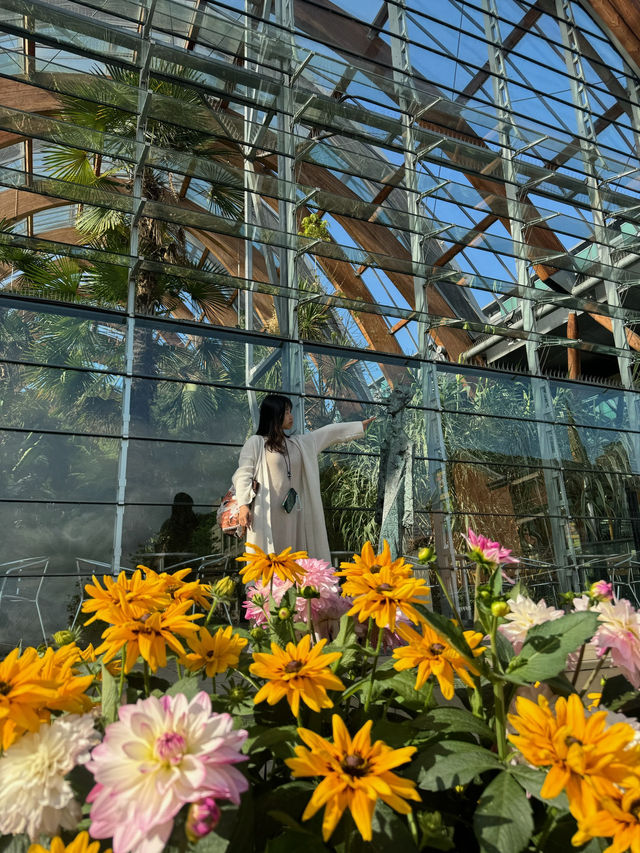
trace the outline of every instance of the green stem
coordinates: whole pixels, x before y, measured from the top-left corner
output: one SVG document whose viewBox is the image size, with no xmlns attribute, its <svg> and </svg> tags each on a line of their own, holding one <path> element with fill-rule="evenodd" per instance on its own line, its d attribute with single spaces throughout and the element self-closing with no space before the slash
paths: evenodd
<svg viewBox="0 0 640 853">
<path fill-rule="evenodd" d="M 598 662 L 596 666 L 587 680 L 583 688 L 579 694 L 581 698 L 585 696 L 587 692 L 594 680 L 601 670 L 604 664 L 609 652 L 609 648 L 607 648 Z"/>
<path fill-rule="evenodd" d="M 260 688 L 258 684 L 249 676 L 245 674 L 238 669 L 233 670 L 239 675 L 253 687 L 257 692 Z"/>
<path fill-rule="evenodd" d="M 547 840 L 554 828 L 557 821 L 557 809 L 554 807 L 549 807 L 545 822 L 535 849 L 537 853 L 544 853 Z"/>
<path fill-rule="evenodd" d="M 365 700 L 364 710 L 366 714 L 368 711 L 372 696 L 375 674 L 382 644 L 383 634 L 383 629 L 378 627 L 378 639 L 376 647 L 374 659 L 372 664 L 366 701 Z"/>
<path fill-rule="evenodd" d="M 150 697 L 149 667 L 148 662 L 144 659 L 143 666 L 143 671 L 144 685 L 145 697 Z"/>
<path fill-rule="evenodd" d="M 506 713 L 504 689 L 504 683 L 499 677 L 493 681 L 495 727 L 498 752 L 499 757 L 504 760 L 507 755 L 508 749 L 506 733 Z M 499 661 L 497 649 L 497 632 L 498 618 L 494 615 L 492 619 L 490 635 L 491 647 L 494 671 L 499 671 Z"/>
<path fill-rule="evenodd" d="M 183 671 L 178 659 L 176 657 L 176 667 L 178 679 L 181 680 L 183 676 Z"/>
<path fill-rule="evenodd" d="M 586 646 L 586 644 L 583 644 L 580 649 L 579 655 L 575 670 L 572 679 L 572 683 L 574 687 L 577 683 L 582 664 Z"/>
<path fill-rule="evenodd" d="M 216 608 L 218 604 L 218 599 L 216 595 L 212 591 L 212 602 L 204 623 L 204 627 L 208 625 Z"/>
<path fill-rule="evenodd" d="M 417 848 L 419 845 L 419 834 L 415 816 L 412 810 L 407 815 L 407 819 L 413 840 Z"/>
<path fill-rule="evenodd" d="M 307 599 L 306 603 L 307 615 L 308 631 L 311 638 L 313 644 L 317 643 L 317 638 L 315 633 L 312 616 L 312 612 L 311 599 Z"/>
<path fill-rule="evenodd" d="M 121 654 L 121 668 L 119 682 L 119 697 L 121 701 L 124 686 L 125 664 L 125 648 L 123 647 Z"/>
<path fill-rule="evenodd" d="M 460 615 L 452 600 L 448 591 L 444 583 L 441 575 L 438 569 L 435 565 L 431 566 L 448 603 L 454 617 L 460 626 L 462 624 Z"/>
<path fill-rule="evenodd" d="M 211 679 L 212 683 L 212 696 L 215 696 L 217 693 L 216 682 L 216 678 L 215 674 L 214 674 Z"/>
<path fill-rule="evenodd" d="M 433 680 L 429 680 L 427 684 L 427 690 L 424 705 L 424 710 L 428 711 L 430 708 L 433 696 L 434 686 Z"/>
</svg>

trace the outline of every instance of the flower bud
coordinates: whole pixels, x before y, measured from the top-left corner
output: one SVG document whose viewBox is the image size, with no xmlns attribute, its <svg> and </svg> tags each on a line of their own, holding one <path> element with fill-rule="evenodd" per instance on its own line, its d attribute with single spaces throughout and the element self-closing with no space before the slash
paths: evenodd
<svg viewBox="0 0 640 853">
<path fill-rule="evenodd" d="M 436 556 L 435 549 L 430 546 L 421 548 L 418 553 L 418 559 L 419 563 L 425 565 L 433 562 L 436 560 Z"/>
<path fill-rule="evenodd" d="M 278 617 L 281 621 L 285 621 L 289 619 L 291 615 L 290 609 L 286 607 L 281 607 L 278 612 Z"/>
<path fill-rule="evenodd" d="M 226 576 L 217 581 L 213 588 L 213 592 L 217 598 L 231 598 L 234 593 L 236 585 L 233 579 L 229 576 Z"/>
<path fill-rule="evenodd" d="M 221 816 L 220 810 L 213 797 L 209 796 L 197 802 L 191 804 L 188 812 L 185 830 L 188 840 L 193 843 L 206 836 L 216 828 Z"/>
<path fill-rule="evenodd" d="M 76 641 L 77 637 L 75 632 L 69 629 L 65 629 L 57 631 L 53 635 L 53 639 L 57 647 L 59 648 L 63 646 L 68 645 Z"/>
<path fill-rule="evenodd" d="M 227 698 L 232 702 L 237 703 L 242 702 L 247 696 L 247 691 L 245 688 L 238 686 L 234 686 L 229 690 L 227 694 Z"/>
<path fill-rule="evenodd" d="M 490 590 L 486 589 L 479 588 L 477 595 L 478 599 L 483 600 L 481 601 L 487 602 L 491 600 L 492 596 Z"/>
<path fill-rule="evenodd" d="M 613 596 L 613 589 L 612 584 L 603 580 L 599 580 L 591 585 L 589 592 L 591 597 L 596 599 L 599 601 L 608 600 L 612 600 Z"/>
<path fill-rule="evenodd" d="M 300 592 L 300 596 L 305 599 L 315 599 L 321 597 L 320 591 L 316 588 L 312 586 L 304 586 Z"/>
<path fill-rule="evenodd" d="M 264 640 L 266 636 L 266 633 L 262 627 L 256 626 L 250 630 L 250 635 L 253 640 L 258 643 Z"/>
<path fill-rule="evenodd" d="M 493 616 L 498 617 L 503 617 L 507 615 L 510 611 L 508 603 L 503 601 L 494 601 L 491 605 L 491 612 Z"/>
<path fill-rule="evenodd" d="M 265 600 L 264 596 L 259 593 L 254 593 L 250 599 L 253 604 L 258 607 L 263 607 Z"/>
</svg>

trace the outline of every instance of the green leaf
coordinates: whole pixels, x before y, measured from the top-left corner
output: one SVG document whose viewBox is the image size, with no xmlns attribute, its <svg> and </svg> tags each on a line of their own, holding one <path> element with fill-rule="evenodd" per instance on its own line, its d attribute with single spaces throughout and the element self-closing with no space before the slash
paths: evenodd
<svg viewBox="0 0 640 853">
<path fill-rule="evenodd" d="M 544 803 L 550 805 L 563 811 L 568 811 L 569 807 L 569 802 L 566 794 L 563 790 L 555 799 L 546 799 L 542 798 L 540 792 L 545 780 L 547 773 L 545 770 L 529 767 L 525 765 L 516 764 L 510 767 L 509 771 L 529 794 Z"/>
<path fill-rule="evenodd" d="M 119 690 L 117 681 L 104 664 L 102 664 L 102 697 L 101 701 L 102 709 L 102 715 L 107 723 L 113 722 L 117 719 L 120 700 Z"/>
<path fill-rule="evenodd" d="M 293 754 L 293 746 L 298 743 L 297 729 L 294 725 L 288 726 L 267 727 L 256 726 L 251 729 L 243 747 L 245 754 L 252 754 L 265 749 L 271 751 L 275 757 L 288 758 Z"/>
<path fill-rule="evenodd" d="M 600 853 L 608 846 L 608 842 L 604 839 L 596 838 L 579 847 L 572 846 L 571 840 L 577 829 L 577 825 L 575 820 L 569 813 L 559 819 L 556 825 L 546 839 L 544 843 L 544 853 L 579 853 Z"/>
<path fill-rule="evenodd" d="M 570 613 L 556 620 L 535 626 L 529 630 L 524 644 L 519 654 L 511 660 L 505 678 L 519 684 L 541 681 L 554 677 L 564 669 L 568 655 L 593 636 L 597 626 L 597 613 L 587 611 Z"/>
<path fill-rule="evenodd" d="M 434 630 L 445 638 L 449 644 L 459 652 L 468 662 L 472 663 L 477 670 L 483 674 L 487 674 L 487 667 L 481 657 L 474 657 L 473 653 L 465 639 L 463 631 L 448 618 L 436 612 L 430 611 L 426 608 L 418 605 L 417 608 L 424 619 Z"/>
<path fill-rule="evenodd" d="M 196 676 L 187 676 L 177 681 L 166 691 L 167 695 L 174 696 L 181 693 L 185 695 L 188 700 L 192 700 L 201 689 L 198 677 Z"/>
<path fill-rule="evenodd" d="M 418 717 L 408 724 L 413 728 L 426 729 L 439 735 L 451 732 L 463 732 L 479 736 L 481 738 L 494 741 L 494 733 L 486 723 L 465 709 L 446 706 L 440 706 Z"/>
<path fill-rule="evenodd" d="M 325 651 L 339 651 L 342 655 L 341 659 L 336 663 L 336 670 L 344 671 L 349 669 L 357 659 L 361 649 L 356 642 L 355 624 L 352 617 L 343 614 L 340 620 L 338 634 L 332 643 L 328 644 Z"/>
<path fill-rule="evenodd" d="M 399 849 L 406 853 L 417 853 L 417 849 L 410 832 L 405 818 L 392 810 L 389 806 L 378 800 L 374 812 L 372 820 L 372 842 L 365 842 L 357 831 L 353 837 L 349 849 L 350 853 L 398 853 Z"/>
<path fill-rule="evenodd" d="M 507 771 L 496 776 L 483 791 L 476 809 L 473 820 L 475 833 L 482 853 L 520 853 L 528 844 L 534 827 L 531 806 L 523 789 Z"/>
<path fill-rule="evenodd" d="M 506 669 L 514 656 L 514 650 L 512 645 L 506 637 L 499 631 L 496 634 L 496 644 L 498 657 L 501 664 Z"/>
<path fill-rule="evenodd" d="M 329 849 L 321 840 L 319 837 L 310 833 L 297 831 L 293 829 L 287 829 L 283 834 L 274 839 L 269 840 L 266 847 L 266 853 L 328 853 Z"/>
<path fill-rule="evenodd" d="M 4 836 L 0 837 L 0 849 L 1 853 L 27 853 L 27 851 L 30 846 L 30 841 L 27 836 L 23 835 Z"/>
<path fill-rule="evenodd" d="M 431 745 L 420 751 L 411 763 L 405 774 L 417 780 L 418 787 L 431 791 L 441 791 L 450 789 L 458 785 L 465 785 L 477 775 L 490 770 L 502 770 L 503 765 L 495 754 L 484 748 L 465 741 L 450 740 Z"/>
<path fill-rule="evenodd" d="M 501 566 L 498 566 L 492 573 L 489 581 L 489 585 L 492 596 L 495 599 L 500 597 L 502 593 L 502 587 L 503 583 Z"/>
</svg>

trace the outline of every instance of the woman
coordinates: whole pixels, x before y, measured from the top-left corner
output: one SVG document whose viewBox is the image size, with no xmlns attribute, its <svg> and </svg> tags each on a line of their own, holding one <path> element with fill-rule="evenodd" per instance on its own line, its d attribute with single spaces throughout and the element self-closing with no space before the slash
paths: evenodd
<svg viewBox="0 0 640 853">
<path fill-rule="evenodd" d="M 290 546 L 294 550 L 306 550 L 311 557 L 330 561 L 330 553 L 323 512 L 317 455 L 331 444 L 347 441 L 362 435 L 374 418 L 363 421 L 332 424 L 306 434 L 287 437 L 284 432 L 293 428 L 292 404 L 290 399 L 282 395 L 268 394 L 262 403 L 257 433 L 248 439 L 240 452 L 239 465 L 233 480 L 239 507 L 239 522 L 247 531 L 247 542 L 257 545 L 264 551 L 278 553 Z M 253 491 L 252 482 L 255 477 L 259 485 L 257 493 Z"/>
</svg>

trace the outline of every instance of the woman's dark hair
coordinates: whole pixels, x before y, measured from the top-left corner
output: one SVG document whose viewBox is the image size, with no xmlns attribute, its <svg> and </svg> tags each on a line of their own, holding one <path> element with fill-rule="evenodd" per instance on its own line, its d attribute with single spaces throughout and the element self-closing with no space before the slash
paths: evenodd
<svg viewBox="0 0 640 853">
<path fill-rule="evenodd" d="M 259 422 L 256 434 L 266 437 L 266 448 L 273 451 L 283 450 L 284 446 L 285 435 L 282 426 L 286 412 L 293 408 L 291 399 L 283 395 L 269 394 L 264 399 L 260 408 Z"/>
</svg>

